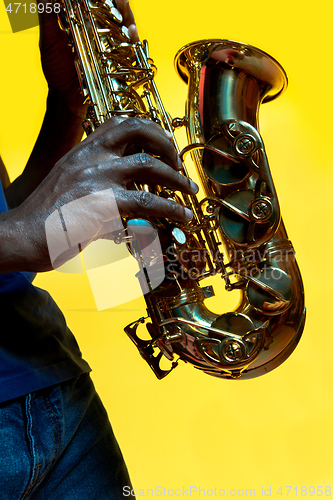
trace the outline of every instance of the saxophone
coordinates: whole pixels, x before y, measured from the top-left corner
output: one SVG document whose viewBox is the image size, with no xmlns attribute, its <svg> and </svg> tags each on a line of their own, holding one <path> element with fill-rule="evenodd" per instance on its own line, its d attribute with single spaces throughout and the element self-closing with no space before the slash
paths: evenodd
<svg viewBox="0 0 333 500">
<path fill-rule="evenodd" d="M 176 201 L 191 209 L 195 217 L 187 224 L 178 224 L 166 219 L 151 218 L 147 224 L 161 244 L 162 260 L 151 249 L 148 258 L 144 248 L 155 248 L 141 242 L 135 228 L 142 222 L 138 219 L 124 220 L 125 230 L 117 235 L 117 242 L 126 242 L 139 263 L 138 277 L 145 295 L 147 315 L 126 326 L 125 331 L 159 379 L 164 377 L 182 360 L 211 375 L 226 379 L 250 378 L 265 374 L 281 364 L 295 348 L 302 334 L 305 318 L 304 291 L 292 244 L 287 235 L 281 216 L 277 195 L 271 175 L 263 141 L 258 130 L 258 113 L 260 104 L 276 98 L 287 87 L 287 77 L 280 64 L 263 51 L 246 44 L 228 40 L 211 39 L 192 43 L 180 49 L 175 59 L 176 71 L 189 87 L 185 118 L 172 119 L 165 110 L 154 80 L 156 68 L 149 55 L 147 41 L 131 43 L 127 30 L 122 24 L 122 17 L 112 0 L 61 0 L 60 24 L 67 33 L 73 49 L 83 97 L 90 105 L 83 125 L 87 135 L 112 116 L 135 116 L 155 121 L 168 131 L 183 162 L 182 174 L 188 176 L 184 160 L 190 152 L 200 178 L 204 195 L 200 201 L 196 195 L 183 195 L 159 186 L 142 185 L 135 187 Z M 233 311 L 216 315 L 207 308 L 205 300 L 214 295 L 213 286 L 201 286 L 201 280 L 217 274 L 224 280 L 226 291 L 240 290 L 241 300 Z M 173 131 L 179 126 L 186 126 L 189 145 L 180 152 Z M 137 327 L 144 322 L 151 338 L 145 341 L 138 336 Z M 171 361 L 170 369 L 161 369 L 162 356 Z M 154 284 L 153 277 L 162 272 L 162 278 Z"/>
</svg>

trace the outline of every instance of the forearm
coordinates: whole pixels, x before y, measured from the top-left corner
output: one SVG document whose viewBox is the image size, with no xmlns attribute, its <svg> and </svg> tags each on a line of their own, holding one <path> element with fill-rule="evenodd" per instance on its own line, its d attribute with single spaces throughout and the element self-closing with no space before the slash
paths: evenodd
<svg viewBox="0 0 333 500">
<path fill-rule="evenodd" d="M 1 157 L 0 158 L 0 178 L 3 189 L 5 189 L 9 186 L 10 182 L 7 170 Z"/>
<path fill-rule="evenodd" d="M 27 164 L 23 172 L 5 191 L 7 202 L 11 208 L 18 206 L 31 194 L 47 175 L 58 160 L 62 157 L 78 143 L 80 142 L 83 133 L 82 122 L 82 118 L 69 110 L 63 100 L 62 95 L 52 90 L 48 95 L 47 104 L 47 108 L 42 126 L 39 135 Z"/>
<path fill-rule="evenodd" d="M 33 263 L 34 259 L 34 250 L 31 238 L 24 228 L 24 220 L 16 216 L 15 210 L 11 210 L 0 214 L 0 273 L 34 270 L 35 266 Z"/>
</svg>

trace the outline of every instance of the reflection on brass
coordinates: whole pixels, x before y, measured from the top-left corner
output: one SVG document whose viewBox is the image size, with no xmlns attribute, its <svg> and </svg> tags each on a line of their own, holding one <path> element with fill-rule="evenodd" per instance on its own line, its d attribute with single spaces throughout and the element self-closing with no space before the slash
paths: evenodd
<svg viewBox="0 0 333 500">
<path fill-rule="evenodd" d="M 163 260 L 153 254 L 138 261 L 147 263 L 138 274 L 141 283 L 154 274 L 155 266 L 164 266 L 165 279 L 157 288 L 147 287 L 150 291 L 145 297 L 148 315 L 128 325 L 125 330 L 159 379 L 170 372 L 159 367 L 163 356 L 172 362 L 171 370 L 176 366 L 178 358 L 213 376 L 225 378 L 250 378 L 264 374 L 281 364 L 293 351 L 302 334 L 305 317 L 303 285 L 292 247 L 282 221 L 277 196 L 257 121 L 260 104 L 276 98 L 288 86 L 284 69 L 265 52 L 245 44 L 227 40 L 205 40 L 189 44 L 178 52 L 175 61 L 176 71 L 189 87 L 185 118 L 172 120 L 164 108 L 154 81 L 155 67 L 149 55 L 146 42 L 131 43 L 126 28 L 121 27 L 121 17 L 111 0 L 95 2 L 88 0 L 63 0 L 60 21 L 75 51 L 77 70 L 80 78 L 82 95 L 90 104 L 84 126 L 88 134 L 111 116 L 134 116 L 153 120 L 171 133 L 176 148 L 182 158 L 190 152 L 202 183 L 204 198 L 173 193 L 159 186 L 146 186 L 151 192 L 180 202 L 194 212 L 193 220 L 187 224 L 177 224 L 167 219 L 149 219 L 162 245 Z M 227 291 L 240 290 L 242 298 L 234 311 L 216 314 L 208 309 L 205 303 L 214 293 L 211 287 L 204 286 L 204 278 L 218 274 L 222 277 Z M 174 127 L 186 126 L 189 144 L 181 153 L 174 137 Z M 137 334 L 137 326 L 145 321 L 151 340 L 142 340 Z M 182 174 L 188 175 L 184 164 Z"/>
</svg>

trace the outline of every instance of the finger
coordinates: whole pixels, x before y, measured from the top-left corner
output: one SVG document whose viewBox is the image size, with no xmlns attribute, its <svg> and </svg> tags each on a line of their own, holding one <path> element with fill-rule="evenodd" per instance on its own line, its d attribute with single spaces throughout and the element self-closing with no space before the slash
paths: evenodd
<svg viewBox="0 0 333 500">
<path fill-rule="evenodd" d="M 135 24 L 134 16 L 131 9 L 129 5 L 129 1 L 127 0 L 115 0 L 115 1 L 117 8 L 122 15 L 123 19 L 123 24 L 128 28 L 128 32 L 130 39 L 132 43 L 135 43 L 139 41 L 139 37 L 137 28 Z"/>
<path fill-rule="evenodd" d="M 119 193 L 115 193 L 120 214 L 129 217 L 148 216 L 168 218 L 178 222 L 188 222 L 192 219 L 193 215 L 192 211 L 172 200 L 166 199 L 144 191 L 131 191 L 119 190 Z"/>
<path fill-rule="evenodd" d="M 115 127 L 113 122 L 103 124 L 97 131 L 104 134 L 103 141 L 104 146 L 122 157 L 139 152 L 143 150 L 150 154 L 160 157 L 162 161 L 176 170 L 181 169 L 181 163 L 175 148 L 164 130 L 161 126 L 149 120 L 134 118 L 129 118 L 124 120 Z"/>
<path fill-rule="evenodd" d="M 177 172 L 172 168 L 164 163 L 160 160 L 146 153 L 136 154 L 113 160 L 112 169 L 108 171 L 114 180 L 116 172 L 120 172 L 122 179 L 117 180 L 125 187 L 135 182 L 157 185 L 161 185 L 170 189 L 193 195 L 197 193 L 199 188 L 196 183 L 187 177 Z"/>
<path fill-rule="evenodd" d="M 132 43 L 134 43 L 139 41 L 139 36 L 137 28 L 135 24 L 130 24 L 128 28 L 129 37 L 130 37 Z"/>
<path fill-rule="evenodd" d="M 129 1 L 127 0 L 115 0 L 115 1 L 117 8 L 122 15 L 123 17 L 123 24 L 127 27 L 128 27 L 133 24 L 135 25 L 134 15 L 133 14 L 131 9 L 129 5 Z"/>
</svg>

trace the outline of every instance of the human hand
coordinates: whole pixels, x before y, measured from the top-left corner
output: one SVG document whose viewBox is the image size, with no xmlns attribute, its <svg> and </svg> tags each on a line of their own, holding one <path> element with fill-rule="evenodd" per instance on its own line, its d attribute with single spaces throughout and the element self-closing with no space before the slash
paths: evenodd
<svg viewBox="0 0 333 500">
<path fill-rule="evenodd" d="M 42 68 L 50 90 L 53 95 L 56 94 L 57 99 L 61 99 L 63 104 L 75 115 L 82 119 L 86 117 L 87 105 L 82 103 L 82 96 L 79 92 L 79 83 L 77 74 L 74 63 L 74 55 L 72 50 L 68 43 L 68 38 L 66 33 L 59 28 L 57 15 L 54 12 L 48 13 L 44 10 L 40 15 L 40 45 Z M 123 23 L 128 29 L 131 41 L 135 42 L 139 40 L 138 34 L 133 15 L 128 1 L 124 0 L 115 0 L 116 5 L 123 18 Z M 40 4 L 48 0 L 38 0 L 39 5 Z"/>
<path fill-rule="evenodd" d="M 135 218 L 149 216 L 166 218 L 185 223 L 193 217 L 191 211 L 172 200 L 163 198 L 144 191 L 134 191 L 130 189 L 134 183 L 143 183 L 156 184 L 192 195 L 197 192 L 197 185 L 176 171 L 182 166 L 172 143 L 162 128 L 151 121 L 134 118 L 112 118 L 103 124 L 82 142 L 76 146 L 57 163 L 42 183 L 26 201 L 12 211 L 11 231 L 19 236 L 15 246 L 20 262 L 21 270 L 47 271 L 52 269 L 50 254 L 49 236 L 47 241 L 45 228 L 47 223 L 53 233 L 51 240 L 57 244 L 64 235 L 64 230 L 74 242 L 65 260 L 71 258 L 99 234 L 104 226 L 120 219 L 118 215 Z"/>
<path fill-rule="evenodd" d="M 129 4 L 129 0 L 115 0 L 115 1 L 117 8 L 122 15 L 123 19 L 123 23 L 128 29 L 130 38 L 132 42 L 133 43 L 139 40 L 139 37 L 137 29 L 134 18 L 134 16 Z"/>
</svg>

